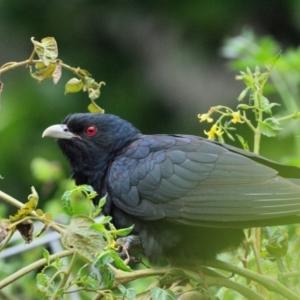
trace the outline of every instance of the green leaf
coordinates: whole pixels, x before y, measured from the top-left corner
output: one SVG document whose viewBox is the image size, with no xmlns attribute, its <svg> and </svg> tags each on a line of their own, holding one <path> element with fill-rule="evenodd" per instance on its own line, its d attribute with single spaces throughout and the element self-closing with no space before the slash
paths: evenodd
<svg viewBox="0 0 300 300">
<path fill-rule="evenodd" d="M 130 226 L 132 227 L 126 228 L 121 229 L 113 230 L 110 232 L 118 236 L 128 236 L 126 235 L 130 234 L 134 227 L 134 225 Z"/>
<path fill-rule="evenodd" d="M 77 285 L 88 288 L 97 289 L 99 286 L 99 278 L 97 278 L 97 274 L 93 273 L 91 273 L 91 274 L 80 277 L 79 280 L 80 280 L 77 284 Z M 79 283 L 81 284 L 78 284 Z"/>
<path fill-rule="evenodd" d="M 43 250 L 43 256 L 45 259 L 47 263 L 48 266 L 50 263 L 50 255 L 48 251 L 48 249 L 47 251 L 44 247 Z"/>
<path fill-rule="evenodd" d="M 278 120 L 274 118 L 268 118 L 258 124 L 260 130 L 263 135 L 270 137 L 276 136 L 281 129 L 283 128 L 279 127 L 280 124 Z"/>
<path fill-rule="evenodd" d="M 135 289 L 132 288 L 128 288 L 128 289 L 124 286 L 120 284 L 119 283 L 118 288 L 122 294 L 126 299 L 135 299 L 136 297 L 136 293 Z"/>
<path fill-rule="evenodd" d="M 101 232 L 93 230 L 90 226 L 94 224 L 94 220 L 88 217 L 84 216 L 77 215 L 72 217 L 70 225 L 66 227 L 68 228 L 62 233 L 61 238 L 62 242 L 65 248 L 75 250 L 80 255 L 82 259 L 88 262 L 93 262 L 97 254 L 102 252 L 106 245 L 103 234 Z"/>
<path fill-rule="evenodd" d="M 268 113 L 268 114 L 272 114 L 272 113 L 271 109 L 275 106 L 280 106 L 280 104 L 276 103 L 270 103 L 268 99 L 262 95 L 261 100 L 262 111 Z"/>
<path fill-rule="evenodd" d="M 283 256 L 287 254 L 288 248 L 289 247 L 288 243 L 289 241 L 289 237 L 286 231 L 280 228 L 276 230 L 269 240 L 268 244 L 266 244 L 266 249 L 271 256 L 278 258 Z"/>
<path fill-rule="evenodd" d="M 107 265 L 109 263 L 114 265 L 115 267 L 124 271 L 130 272 L 132 271 L 130 267 L 124 263 L 124 261 L 119 257 L 118 253 L 114 250 L 110 249 L 111 250 L 102 251 L 96 259 L 94 263 L 95 268 L 96 267 L 99 267 Z"/>
<path fill-rule="evenodd" d="M 113 272 L 111 270 L 108 265 L 103 265 L 99 267 L 100 275 L 101 277 L 101 281 L 104 286 L 104 288 L 110 288 L 114 282 L 115 280 L 115 276 Z"/>
<path fill-rule="evenodd" d="M 226 130 L 224 128 L 225 134 L 226 132 L 227 137 L 233 141 L 235 141 L 234 137 Z"/>
<path fill-rule="evenodd" d="M 136 290 L 133 288 L 128 288 L 126 291 L 126 292 L 124 296 L 128 299 L 135 299 L 136 297 Z"/>
<path fill-rule="evenodd" d="M 152 298 L 152 300 L 176 300 L 176 297 L 174 293 L 170 290 L 165 290 L 158 287 L 154 287 L 150 289 L 150 293 Z"/>
<path fill-rule="evenodd" d="M 94 218 L 100 214 L 102 210 L 102 208 L 105 204 L 106 203 L 106 199 L 107 195 L 106 195 L 100 199 L 96 208 L 95 212 L 92 214 L 93 218 Z"/>
<path fill-rule="evenodd" d="M 240 104 L 237 106 L 237 110 L 241 109 L 246 110 L 254 108 L 252 107 L 254 106 L 250 106 L 246 104 Z"/>
<path fill-rule="evenodd" d="M 109 223 L 112 219 L 112 217 L 110 216 L 103 216 L 99 221 L 99 223 L 105 224 Z"/>
<path fill-rule="evenodd" d="M 86 192 L 88 197 L 88 199 L 92 200 L 93 199 L 98 196 L 98 193 L 94 190 L 92 186 L 88 185 L 80 185 L 82 186 L 77 187 L 81 190 Z"/>
<path fill-rule="evenodd" d="M 95 272 L 91 272 L 90 274 L 90 264 L 85 264 L 85 265 L 81 267 L 76 276 L 76 285 L 80 286 L 81 287 L 85 287 L 89 288 L 96 289 L 99 287 L 99 280 L 98 276 Z M 86 273 L 87 271 L 87 275 Z"/>
<path fill-rule="evenodd" d="M 75 215 L 76 213 L 71 204 L 71 198 L 73 191 L 74 190 L 68 190 L 67 192 L 66 190 L 61 198 L 61 201 L 62 207 L 65 213 L 71 216 Z"/>
<path fill-rule="evenodd" d="M 60 270 L 64 265 L 61 259 L 57 257 L 55 259 L 51 264 L 51 266 L 57 269 L 58 270 Z"/>
<path fill-rule="evenodd" d="M 55 286 L 53 281 L 51 281 L 50 277 L 44 273 L 38 273 L 36 277 L 36 284 L 37 292 L 37 296 L 42 299 L 48 299 L 52 298 L 54 291 Z"/>
<path fill-rule="evenodd" d="M 271 59 L 266 66 L 267 70 L 270 71 L 281 56 L 281 51 L 273 57 Z"/>
<path fill-rule="evenodd" d="M 65 88 L 65 94 L 71 93 L 75 93 L 80 91 L 82 90 L 84 85 L 81 79 L 76 78 L 72 78 L 66 83 Z"/>
<path fill-rule="evenodd" d="M 105 205 L 106 201 L 107 195 L 106 195 L 100 199 L 98 205 L 99 208 L 101 208 Z"/>
<path fill-rule="evenodd" d="M 72 216 L 76 214 L 76 213 L 71 204 L 71 200 L 74 199 L 76 200 L 76 196 L 82 198 L 84 197 L 90 201 L 98 195 L 96 191 L 94 191 L 93 187 L 89 185 L 79 185 L 81 186 L 77 186 L 70 190 L 66 191 L 63 195 L 61 199 L 62 206 L 64 210 L 67 214 Z"/>
<path fill-rule="evenodd" d="M 239 100 L 237 101 L 242 101 L 245 97 L 247 94 L 249 90 L 249 87 L 247 87 L 247 88 L 243 90 L 240 94 L 237 99 Z"/>
<path fill-rule="evenodd" d="M 77 187 L 79 187 L 79 188 L 89 193 L 95 192 L 92 186 L 90 185 L 84 184 Z"/>
<path fill-rule="evenodd" d="M 237 134 L 235 134 L 240 142 L 244 150 L 245 150 L 249 151 L 249 147 L 247 141 L 245 141 L 243 137 Z"/>
<path fill-rule="evenodd" d="M 112 250 L 106 250 L 99 254 L 95 261 L 94 262 L 94 267 L 99 267 L 104 266 L 110 263 L 113 263 L 114 259 L 111 254 Z"/>
<path fill-rule="evenodd" d="M 254 83 L 254 81 L 252 73 L 249 74 L 248 72 L 248 74 L 244 73 L 241 72 L 242 76 L 242 78 L 244 82 L 248 88 L 252 88 Z"/>
<path fill-rule="evenodd" d="M 101 232 L 105 232 L 106 229 L 104 225 L 99 223 L 94 223 L 96 224 L 92 224 L 90 228 Z"/>
</svg>

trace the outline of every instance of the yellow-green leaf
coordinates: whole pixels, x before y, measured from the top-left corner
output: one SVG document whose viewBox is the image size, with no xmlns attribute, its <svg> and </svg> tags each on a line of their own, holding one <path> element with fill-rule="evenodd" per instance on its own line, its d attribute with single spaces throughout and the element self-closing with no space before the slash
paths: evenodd
<svg viewBox="0 0 300 300">
<path fill-rule="evenodd" d="M 266 249 L 270 255 L 277 258 L 286 255 L 288 249 L 289 244 L 288 246 L 289 237 L 288 233 L 284 230 L 280 228 L 274 232 L 267 245 L 266 243 Z"/>
<path fill-rule="evenodd" d="M 56 69 L 56 65 L 55 63 L 51 63 L 46 67 L 42 69 L 37 70 L 33 72 L 31 66 L 29 66 L 30 74 L 31 76 L 39 82 L 52 78 L 53 74 L 54 73 Z"/>
<path fill-rule="evenodd" d="M 32 194 L 29 195 L 28 200 L 17 212 L 14 216 L 10 216 L 9 219 L 12 221 L 16 221 L 21 219 L 31 213 L 37 207 L 38 201 L 38 195 L 35 190 L 34 187 L 31 188 Z"/>
<path fill-rule="evenodd" d="M 31 38 L 31 40 L 34 45 L 34 49 L 37 54 L 44 64 L 47 66 L 54 60 L 56 59 L 58 55 L 58 51 L 57 44 L 54 38 L 52 37 L 46 37 L 41 40 L 41 43 L 33 39 L 35 38 Z"/>
<path fill-rule="evenodd" d="M 88 110 L 92 113 L 104 113 L 105 111 L 101 108 L 94 102 L 90 103 L 88 106 Z"/>
<path fill-rule="evenodd" d="M 70 93 L 75 93 L 81 91 L 84 85 L 82 81 L 83 80 L 81 80 L 77 78 L 72 78 L 66 83 L 65 88 L 65 94 Z"/>
</svg>

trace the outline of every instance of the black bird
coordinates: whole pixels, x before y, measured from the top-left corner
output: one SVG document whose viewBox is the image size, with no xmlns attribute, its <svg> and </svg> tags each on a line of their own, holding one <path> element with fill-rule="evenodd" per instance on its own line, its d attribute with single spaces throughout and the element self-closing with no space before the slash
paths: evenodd
<svg viewBox="0 0 300 300">
<path fill-rule="evenodd" d="M 222 251 L 238 247 L 244 239 L 243 228 L 300 223 L 300 178 L 300 168 L 282 165 L 252 153 L 224 144 L 189 135 L 144 135 L 128 122 L 114 115 L 81 113 L 70 115 L 59 125 L 49 126 L 42 135 L 57 138 L 58 145 L 69 161 L 76 184 L 89 184 L 97 191 L 100 197 L 108 195 L 103 213 L 112 216 L 116 228 L 128 227 L 134 224 L 133 234 L 139 237 L 144 252 L 150 259 L 155 260 L 161 257 L 181 259 L 203 259 L 212 258 Z"/>
</svg>

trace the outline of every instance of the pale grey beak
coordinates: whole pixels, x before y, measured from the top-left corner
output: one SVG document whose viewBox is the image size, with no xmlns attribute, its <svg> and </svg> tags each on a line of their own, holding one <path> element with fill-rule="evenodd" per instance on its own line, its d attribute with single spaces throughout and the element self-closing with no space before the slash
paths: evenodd
<svg viewBox="0 0 300 300">
<path fill-rule="evenodd" d="M 49 127 L 43 132 L 42 137 L 46 137 L 46 136 L 55 138 L 60 139 L 71 139 L 78 136 L 69 131 L 68 127 L 64 124 L 56 124 L 58 125 L 53 125 Z"/>
</svg>

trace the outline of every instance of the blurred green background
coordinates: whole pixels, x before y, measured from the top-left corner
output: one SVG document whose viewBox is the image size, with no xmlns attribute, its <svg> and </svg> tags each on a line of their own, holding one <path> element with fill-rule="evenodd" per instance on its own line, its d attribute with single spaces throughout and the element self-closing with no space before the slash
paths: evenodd
<svg viewBox="0 0 300 300">
<path fill-rule="evenodd" d="M 206 125 L 198 123 L 197 114 L 206 112 L 210 107 L 218 104 L 237 105 L 236 100 L 244 85 L 234 79 L 237 72 L 230 71 L 227 60 L 220 55 L 225 38 L 239 35 L 244 28 L 250 28 L 259 36 L 270 35 L 280 43 L 283 51 L 289 47 L 297 47 L 300 43 L 300 0 L 258 0 L 250 1 L 228 0 L 194 0 L 178 1 L 174 0 L 130 1 L 121 0 L 117 1 L 84 0 L 64 1 L 0 1 L 0 65 L 12 61 L 20 61 L 28 59 L 32 51 L 31 36 L 38 40 L 48 36 L 54 36 L 58 44 L 59 56 L 65 63 L 74 67 L 78 66 L 89 71 L 97 81 L 105 80 L 106 86 L 101 89 L 101 96 L 97 103 L 108 113 L 112 113 L 130 121 L 144 133 L 180 133 L 202 135 Z M 88 111 L 89 98 L 83 93 L 64 95 L 64 84 L 74 75 L 65 71 L 59 83 L 55 85 L 50 81 L 38 84 L 29 76 L 29 69 L 21 68 L 0 75 L 4 86 L 1 96 L 0 125 L 0 175 L 4 177 L 0 182 L 0 189 L 24 202 L 30 191 L 30 186 L 34 185 L 44 201 L 50 197 L 54 188 L 45 189 L 44 184 L 32 175 L 30 167 L 32 160 L 37 157 L 60 161 L 66 176 L 70 176 L 68 165 L 52 139 L 42 139 L 41 134 L 46 127 L 59 122 L 69 113 Z M 281 146 L 270 140 L 270 144 L 263 142 L 261 154 L 280 161 L 282 153 L 293 152 L 293 146 L 285 143 Z"/>
</svg>

